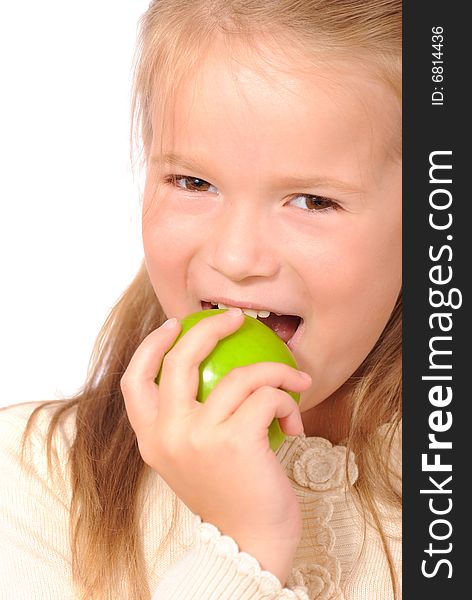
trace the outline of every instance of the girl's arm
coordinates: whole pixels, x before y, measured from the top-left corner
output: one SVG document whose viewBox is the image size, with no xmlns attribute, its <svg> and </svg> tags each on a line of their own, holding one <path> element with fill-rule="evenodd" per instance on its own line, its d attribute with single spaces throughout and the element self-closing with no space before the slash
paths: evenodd
<svg viewBox="0 0 472 600">
<path fill-rule="evenodd" d="M 278 578 L 271 572 L 262 569 L 258 561 L 248 553 L 240 552 L 237 544 L 231 537 L 222 535 L 214 525 L 202 522 L 199 516 L 195 516 L 194 545 L 184 556 L 170 567 L 154 591 L 153 600 L 189 600 L 193 599 L 204 600 L 264 600 L 287 599 L 310 600 L 303 587 L 298 587 L 293 590 L 283 588 Z M 274 546 L 274 560 L 279 550 Z"/>
<path fill-rule="evenodd" d="M 263 569 L 272 573 L 280 589 L 289 575 L 301 534 L 301 511 L 293 489 L 276 456 L 269 446 L 268 427 L 274 418 L 279 418 L 282 429 L 289 435 L 296 435 L 303 430 L 299 409 L 295 401 L 283 390 L 302 391 L 308 388 L 312 380 L 295 369 L 279 363 L 259 363 L 235 369 L 220 381 L 203 405 L 197 401 L 198 367 L 220 340 L 237 330 L 243 323 L 243 312 L 228 311 L 200 321 L 172 347 L 180 329 L 175 321 L 165 324 L 146 338 L 136 351 L 121 381 L 121 386 L 129 419 L 137 437 L 139 449 L 144 461 L 159 474 L 191 511 L 233 539 L 240 550 L 254 557 Z M 202 561 L 208 554 L 197 535 L 195 547 L 187 560 Z M 155 375 L 163 365 L 159 386 L 155 382 Z"/>
</svg>

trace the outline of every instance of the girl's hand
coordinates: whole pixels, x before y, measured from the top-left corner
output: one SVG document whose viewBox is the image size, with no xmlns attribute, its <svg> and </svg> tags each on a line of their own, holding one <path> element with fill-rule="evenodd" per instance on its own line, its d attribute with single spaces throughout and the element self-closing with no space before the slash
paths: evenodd
<svg viewBox="0 0 472 600">
<path fill-rule="evenodd" d="M 293 489 L 269 443 L 267 429 L 274 418 L 279 418 L 282 430 L 289 435 L 296 435 L 304 431 L 298 405 L 282 388 L 295 392 L 305 391 L 311 383 L 309 376 L 281 363 L 258 363 L 233 370 L 220 381 L 203 404 L 196 400 L 199 378 L 198 367 L 221 339 L 237 330 L 243 324 L 243 316 L 240 310 L 231 310 L 199 321 L 167 354 L 180 330 L 178 320 L 170 320 L 145 338 L 136 351 L 121 381 L 121 386 L 130 422 L 136 434 L 140 452 L 145 462 L 158 473 L 193 512 L 235 539 L 241 549 L 256 557 L 263 568 L 272 571 L 284 583 L 290 571 L 294 555 L 301 536 L 301 511 Z M 159 387 L 154 381 L 162 362 L 162 371 Z"/>
</svg>

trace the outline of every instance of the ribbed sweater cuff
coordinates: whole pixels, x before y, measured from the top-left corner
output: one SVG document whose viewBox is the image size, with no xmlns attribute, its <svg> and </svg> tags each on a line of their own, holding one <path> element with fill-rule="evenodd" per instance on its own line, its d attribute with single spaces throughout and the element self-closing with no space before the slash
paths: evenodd
<svg viewBox="0 0 472 600">
<path fill-rule="evenodd" d="M 293 590 L 283 588 L 278 578 L 273 574 L 262 569 L 254 557 L 245 552 L 240 552 L 237 544 L 231 537 L 224 535 L 212 524 L 202 522 L 200 517 L 196 515 L 194 544 L 190 550 L 167 571 L 154 594 L 153 600 L 188 600 L 192 599 L 207 600 L 254 600 L 258 599 L 271 600 L 310 600 L 304 588 L 298 587 Z"/>
</svg>

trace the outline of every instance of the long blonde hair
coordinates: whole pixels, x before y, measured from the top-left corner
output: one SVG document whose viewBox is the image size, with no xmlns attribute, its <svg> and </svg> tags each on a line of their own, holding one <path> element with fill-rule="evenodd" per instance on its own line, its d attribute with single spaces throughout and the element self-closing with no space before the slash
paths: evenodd
<svg viewBox="0 0 472 600">
<path fill-rule="evenodd" d="M 48 445 L 50 456 L 55 428 L 71 410 L 76 410 L 76 434 L 70 453 L 72 485 L 71 518 L 72 569 L 75 582 L 84 599 L 116 597 L 116 589 L 127 585 L 126 597 L 135 600 L 150 600 L 139 524 L 142 502 L 140 493 L 145 487 L 146 468 L 139 453 L 135 436 L 128 421 L 120 388 L 120 380 L 136 348 L 147 335 L 164 321 L 165 317 L 153 290 L 144 263 L 137 275 L 110 313 L 99 334 L 92 354 L 88 375 L 83 387 L 75 396 L 59 403 L 49 426 Z M 153 128 L 156 107 L 165 108 L 179 79 L 204 51 L 215 34 L 245 36 L 249 45 L 261 31 L 276 32 L 279 43 L 292 45 L 316 61 L 322 52 L 350 56 L 355 51 L 367 57 L 396 92 L 400 94 L 401 36 L 401 2 L 396 0 L 209 0 L 154 0 L 142 17 L 136 54 L 131 117 L 131 147 L 142 144 L 141 162 L 145 164 L 156 132 Z M 389 564 L 394 592 L 397 596 L 393 565 L 377 507 L 378 499 L 398 507 L 400 499 L 392 478 L 388 449 L 401 423 L 401 326 L 402 304 L 400 296 L 382 335 L 360 369 L 362 376 L 352 380 L 351 422 L 347 443 L 349 450 L 355 452 L 361 476 L 355 486 L 359 503 L 373 518 L 379 530 Z M 373 434 L 382 424 L 388 424 L 381 446 Z M 32 415 L 25 433 L 26 439 L 40 406 Z"/>
</svg>

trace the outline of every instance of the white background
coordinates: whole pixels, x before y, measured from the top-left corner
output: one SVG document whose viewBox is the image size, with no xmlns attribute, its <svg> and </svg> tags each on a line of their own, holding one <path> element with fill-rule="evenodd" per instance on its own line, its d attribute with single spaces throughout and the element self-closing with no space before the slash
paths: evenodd
<svg viewBox="0 0 472 600">
<path fill-rule="evenodd" d="M 140 195 L 143 185 L 132 173 L 129 150 L 131 68 L 139 16 L 146 10 L 150 0 L 41 0 L 0 3 L 0 367 L 1 378 L 0 406 L 31 400 L 53 399 L 73 393 L 83 384 L 94 340 L 110 309 L 136 273 L 142 258 L 140 226 Z"/>
</svg>

